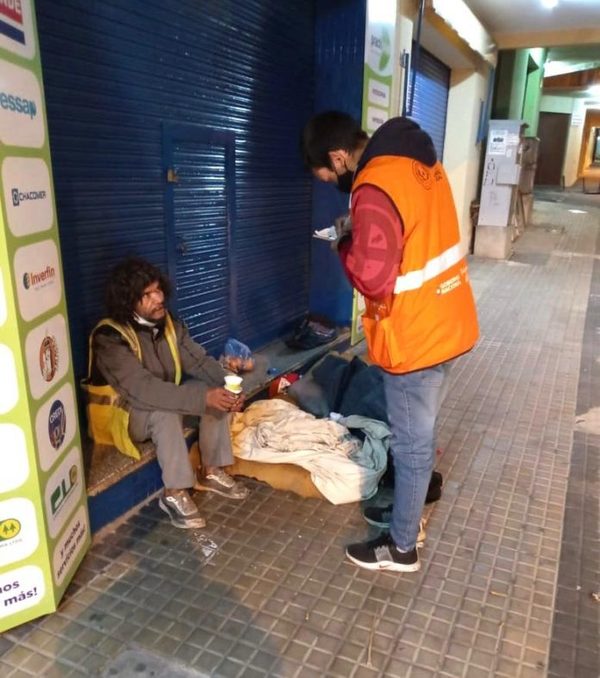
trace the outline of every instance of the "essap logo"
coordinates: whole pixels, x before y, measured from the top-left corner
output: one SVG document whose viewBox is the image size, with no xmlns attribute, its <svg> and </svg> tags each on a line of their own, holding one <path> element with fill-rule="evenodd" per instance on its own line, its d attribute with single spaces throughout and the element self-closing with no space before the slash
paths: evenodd
<svg viewBox="0 0 600 678">
<path fill-rule="evenodd" d="M 52 405 L 49 412 L 48 421 L 48 432 L 50 441 L 53 447 L 58 451 L 64 440 L 66 432 L 66 414 L 64 406 L 60 400 L 56 400 Z"/>
<path fill-rule="evenodd" d="M 15 518 L 8 518 L 0 521 L 0 542 L 4 542 L 14 538 L 20 533 L 21 529 L 21 523 Z"/>
<path fill-rule="evenodd" d="M 14 207 L 19 207 L 21 203 L 26 201 L 37 200 L 41 200 L 46 198 L 46 190 L 21 191 L 17 188 L 12 188 L 11 190 L 12 202 Z"/>
<path fill-rule="evenodd" d="M 31 119 L 35 118 L 37 114 L 37 105 L 35 101 L 2 91 L 0 91 L 0 108 L 21 114 L 26 115 Z"/>
<path fill-rule="evenodd" d="M 21 0 L 0 0 L 0 33 L 11 39 L 24 45 L 26 41 L 23 26 L 23 16 Z"/>
</svg>

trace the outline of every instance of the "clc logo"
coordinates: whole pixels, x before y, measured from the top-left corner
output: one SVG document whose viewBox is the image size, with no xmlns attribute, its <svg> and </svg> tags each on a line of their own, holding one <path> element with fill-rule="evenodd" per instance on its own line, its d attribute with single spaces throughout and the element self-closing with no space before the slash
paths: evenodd
<svg viewBox="0 0 600 678">
<path fill-rule="evenodd" d="M 53 491 L 50 497 L 50 503 L 52 514 L 54 517 L 73 490 L 78 480 L 78 470 L 76 465 L 72 465 L 69 471 L 68 478 L 63 478 L 58 485 Z"/>
</svg>

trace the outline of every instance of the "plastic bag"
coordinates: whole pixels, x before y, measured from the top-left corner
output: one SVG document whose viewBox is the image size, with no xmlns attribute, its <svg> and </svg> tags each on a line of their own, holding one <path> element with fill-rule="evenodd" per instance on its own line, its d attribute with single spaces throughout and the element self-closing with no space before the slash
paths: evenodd
<svg viewBox="0 0 600 678">
<path fill-rule="evenodd" d="M 224 368 L 236 373 L 250 371 L 254 369 L 255 363 L 254 359 L 248 346 L 233 338 L 228 338 L 225 344 L 224 352 L 220 359 L 221 364 Z"/>
</svg>

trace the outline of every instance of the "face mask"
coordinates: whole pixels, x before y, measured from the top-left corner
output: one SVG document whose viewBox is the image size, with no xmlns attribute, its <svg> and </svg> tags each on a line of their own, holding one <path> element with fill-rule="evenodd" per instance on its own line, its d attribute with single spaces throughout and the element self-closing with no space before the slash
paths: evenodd
<svg viewBox="0 0 600 678">
<path fill-rule="evenodd" d="M 354 173 L 350 170 L 346 170 L 343 174 L 337 176 L 337 186 L 340 191 L 347 194 L 351 194 Z"/>
</svg>

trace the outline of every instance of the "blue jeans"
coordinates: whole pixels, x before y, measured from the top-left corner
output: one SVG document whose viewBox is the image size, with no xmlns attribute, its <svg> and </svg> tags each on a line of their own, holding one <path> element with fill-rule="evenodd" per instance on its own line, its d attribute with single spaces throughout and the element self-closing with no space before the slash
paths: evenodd
<svg viewBox="0 0 600 678">
<path fill-rule="evenodd" d="M 435 460 L 435 426 L 437 417 L 445 392 L 450 363 L 446 363 L 407 374 L 394 374 L 383 371 L 383 377 L 389 423 L 392 433 L 390 445 L 394 468 L 394 499 L 390 533 L 393 540 L 401 551 L 410 551 L 415 547 L 420 521 Z"/>
</svg>

